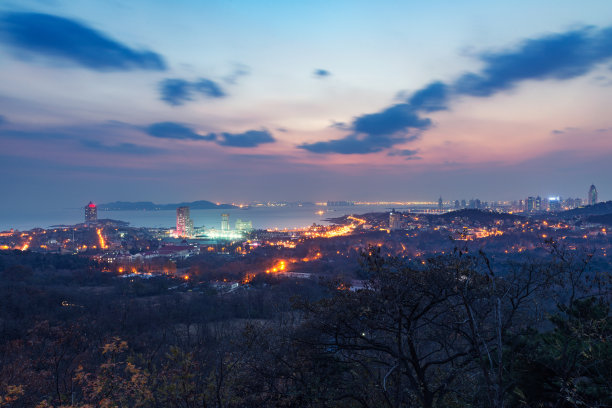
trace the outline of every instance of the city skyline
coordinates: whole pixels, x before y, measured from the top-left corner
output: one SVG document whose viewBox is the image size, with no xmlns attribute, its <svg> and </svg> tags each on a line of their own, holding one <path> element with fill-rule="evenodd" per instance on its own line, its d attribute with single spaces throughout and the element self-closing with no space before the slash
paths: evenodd
<svg viewBox="0 0 612 408">
<path fill-rule="evenodd" d="M 71 2 L 9 1 L 0 6 L 0 75 L 11 80 L 0 83 L 0 158 L 2 211 L 33 211 L 42 199 L 51 208 L 117 201 L 185 202 L 200 199 L 223 202 L 361 200 L 436 201 L 440 195 L 453 199 L 512 200 L 534 195 L 587 198 L 589 185 L 597 185 L 600 201 L 611 200 L 612 124 L 609 120 L 612 50 L 612 4 L 604 1 L 554 1 L 491 3 L 473 0 L 460 5 L 445 1 L 420 4 L 349 2 L 207 2 L 185 1 L 173 6 L 154 2 Z"/>
</svg>

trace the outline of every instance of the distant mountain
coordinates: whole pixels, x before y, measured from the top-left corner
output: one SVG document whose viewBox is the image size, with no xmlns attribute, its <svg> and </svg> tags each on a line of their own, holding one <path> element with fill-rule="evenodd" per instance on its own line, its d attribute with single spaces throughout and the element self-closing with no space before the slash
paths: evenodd
<svg viewBox="0 0 612 408">
<path fill-rule="evenodd" d="M 593 216 L 600 215 L 612 214 L 612 201 L 606 201 L 593 205 L 577 208 L 561 212 L 557 215 L 563 218 L 570 218 L 578 216 L 583 217 Z"/>
<path fill-rule="evenodd" d="M 170 210 L 174 210 L 179 207 L 186 206 L 191 208 L 189 209 L 227 209 L 238 208 L 230 204 L 218 204 L 204 200 L 199 200 L 192 202 L 173 203 L 167 204 L 157 204 L 148 201 L 136 202 L 127 202 L 119 201 L 97 205 L 99 210 L 110 211 L 147 211 Z"/>
</svg>

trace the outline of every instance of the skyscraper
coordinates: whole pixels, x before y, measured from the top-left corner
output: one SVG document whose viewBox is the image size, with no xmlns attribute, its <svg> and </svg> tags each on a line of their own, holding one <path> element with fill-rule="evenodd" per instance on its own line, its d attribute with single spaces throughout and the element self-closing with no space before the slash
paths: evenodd
<svg viewBox="0 0 612 408">
<path fill-rule="evenodd" d="M 221 230 L 224 231 L 229 231 L 230 229 L 229 218 L 229 214 L 225 213 L 221 215 L 222 219 L 221 226 Z"/>
<path fill-rule="evenodd" d="M 561 201 L 560 197 L 556 196 L 553 196 L 548 198 L 548 207 L 550 211 L 560 211 L 561 209 Z"/>
<path fill-rule="evenodd" d="M 394 209 L 390 212 L 389 217 L 389 229 L 392 230 L 396 230 L 401 229 L 401 214 L 397 212 L 396 213 Z"/>
<path fill-rule="evenodd" d="M 531 212 L 535 211 L 535 208 L 536 198 L 532 196 L 529 196 L 525 201 L 525 211 L 527 212 Z"/>
<path fill-rule="evenodd" d="M 441 195 L 438 201 L 438 208 L 439 210 L 443 210 L 443 201 Z"/>
<path fill-rule="evenodd" d="M 235 223 L 235 229 L 238 231 L 250 231 L 253 229 L 252 225 L 252 221 L 242 221 L 241 219 L 237 219 Z"/>
<path fill-rule="evenodd" d="M 598 193 L 596 187 L 593 185 L 591 185 L 589 190 L 588 193 L 588 205 L 592 205 L 597 204 L 598 200 Z"/>
<path fill-rule="evenodd" d="M 193 234 L 193 222 L 190 217 L 190 207 L 178 207 L 177 210 L 176 231 L 176 235 L 180 237 L 191 237 Z"/>
<path fill-rule="evenodd" d="M 94 203 L 90 201 L 89 204 L 84 207 L 85 213 L 85 222 L 87 223 L 92 222 L 96 222 L 97 220 L 97 207 Z"/>
</svg>

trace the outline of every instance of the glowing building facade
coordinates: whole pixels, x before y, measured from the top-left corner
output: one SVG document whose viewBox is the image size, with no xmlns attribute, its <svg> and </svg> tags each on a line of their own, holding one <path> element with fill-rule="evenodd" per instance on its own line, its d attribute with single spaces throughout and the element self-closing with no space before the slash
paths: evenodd
<svg viewBox="0 0 612 408">
<path fill-rule="evenodd" d="M 389 229 L 392 230 L 397 230 L 401 229 L 401 214 L 397 212 L 396 213 L 394 209 L 390 212 L 389 217 Z"/>
<path fill-rule="evenodd" d="M 97 207 L 94 203 L 90 201 L 89 204 L 84 207 L 85 213 L 85 222 L 87 223 L 96 222 L 97 220 Z"/>
<path fill-rule="evenodd" d="M 189 207 L 178 207 L 177 210 L 176 231 L 176 235 L 180 237 L 192 237 L 194 229 L 193 226 L 193 222 L 190 217 L 190 211 Z"/>
<path fill-rule="evenodd" d="M 241 219 L 237 219 L 235 225 L 235 229 L 238 231 L 250 231 L 253 229 L 252 225 L 252 221 L 242 221 Z"/>
<path fill-rule="evenodd" d="M 229 214 L 222 214 L 221 217 L 222 217 L 221 228 L 222 231 L 229 231 L 230 229 L 229 218 Z"/>
</svg>

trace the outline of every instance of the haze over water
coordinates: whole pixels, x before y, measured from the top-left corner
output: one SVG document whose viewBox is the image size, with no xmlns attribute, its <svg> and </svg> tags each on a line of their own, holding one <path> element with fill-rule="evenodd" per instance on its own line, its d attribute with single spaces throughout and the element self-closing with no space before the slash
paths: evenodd
<svg viewBox="0 0 612 408">
<path fill-rule="evenodd" d="M 255 229 L 308 227 L 314 223 L 321 224 L 328 224 L 323 220 L 349 214 L 389 211 L 389 206 L 373 205 L 360 205 L 348 207 L 336 207 L 328 209 L 318 206 L 290 207 L 252 207 L 248 209 L 231 209 L 191 210 L 190 214 L 195 226 L 221 229 L 221 214 L 226 213 L 230 214 L 230 225 L 233 230 L 237 218 L 246 221 L 251 220 Z M 46 209 L 39 212 L 18 214 L 0 218 L 0 230 L 6 230 L 12 228 L 19 230 L 28 230 L 34 228 L 44 228 L 54 225 L 71 225 L 83 222 L 83 208 L 68 208 L 66 209 Z M 104 211 L 98 210 L 98 219 L 111 219 L 129 222 L 131 227 L 149 227 L 172 228 L 176 226 L 176 212 L 172 210 L 150 211 Z M 324 214 L 317 214 L 318 210 L 324 210 Z"/>
</svg>

